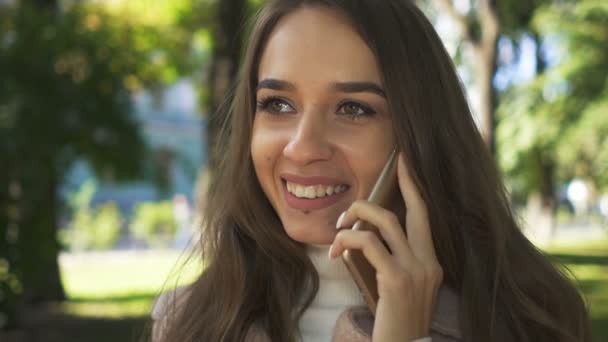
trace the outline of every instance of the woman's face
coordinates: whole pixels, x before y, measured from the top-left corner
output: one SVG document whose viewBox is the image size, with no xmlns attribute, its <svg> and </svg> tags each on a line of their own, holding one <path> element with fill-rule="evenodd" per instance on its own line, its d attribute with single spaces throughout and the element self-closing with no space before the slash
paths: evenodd
<svg viewBox="0 0 608 342">
<path fill-rule="evenodd" d="M 305 243 L 331 244 L 337 232 L 335 227 L 338 216 L 355 200 L 367 198 L 395 142 L 388 113 L 388 104 L 384 94 L 380 73 L 372 52 L 346 19 L 339 13 L 323 7 L 304 7 L 282 18 L 272 33 L 261 57 L 256 94 L 257 106 L 252 133 L 251 152 L 256 174 L 264 192 L 280 218 L 286 232 L 292 239 Z"/>
</svg>

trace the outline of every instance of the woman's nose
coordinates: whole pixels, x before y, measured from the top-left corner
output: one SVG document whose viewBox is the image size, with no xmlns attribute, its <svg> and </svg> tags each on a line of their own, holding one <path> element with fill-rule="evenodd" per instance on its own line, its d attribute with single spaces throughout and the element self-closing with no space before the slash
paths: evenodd
<svg viewBox="0 0 608 342">
<path fill-rule="evenodd" d="M 306 165 L 312 162 L 328 160 L 331 158 L 332 150 L 327 134 L 326 126 L 322 117 L 316 117 L 303 115 L 297 124 L 296 128 L 293 133 L 284 149 L 283 153 L 286 158 L 299 165 Z"/>
</svg>

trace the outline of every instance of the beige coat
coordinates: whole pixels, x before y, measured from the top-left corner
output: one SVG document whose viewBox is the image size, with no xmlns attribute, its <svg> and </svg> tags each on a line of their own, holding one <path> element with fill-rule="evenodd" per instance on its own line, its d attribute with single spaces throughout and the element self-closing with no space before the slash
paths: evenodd
<svg viewBox="0 0 608 342">
<path fill-rule="evenodd" d="M 451 342 L 462 341 L 462 336 L 458 317 L 459 313 L 459 297 L 454 291 L 444 285 L 438 293 L 437 304 L 433 317 L 431 329 L 432 342 Z M 335 325 L 331 342 L 371 342 L 371 338 L 373 327 L 373 317 L 370 311 L 365 307 L 352 307 L 345 310 L 338 318 Z M 153 342 L 159 341 L 159 337 L 163 327 L 163 314 L 168 303 L 172 295 L 179 297 L 183 290 L 178 290 L 169 294 L 163 294 L 156 301 L 153 308 L 152 316 L 155 321 L 153 331 Z M 263 331 L 253 328 L 249 333 L 246 339 L 247 342 L 271 342 Z"/>
</svg>

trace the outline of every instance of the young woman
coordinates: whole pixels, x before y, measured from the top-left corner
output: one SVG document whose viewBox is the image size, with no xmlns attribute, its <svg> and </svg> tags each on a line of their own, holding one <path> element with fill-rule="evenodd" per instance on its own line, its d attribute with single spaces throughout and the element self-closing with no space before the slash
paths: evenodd
<svg viewBox="0 0 608 342">
<path fill-rule="evenodd" d="M 211 189 L 205 215 L 202 256 L 207 268 L 198 280 L 187 288 L 163 297 L 155 307 L 154 341 L 443 341 L 591 341 L 585 304 L 571 283 L 522 235 L 515 220 L 497 170 L 478 133 L 453 66 L 431 24 L 409 0 L 280 0 L 271 2 L 259 13 L 245 54 L 237 88 L 219 144 L 223 158 Z M 346 249 L 360 249 L 376 270 L 379 300 L 374 317 L 370 314 L 338 255 Z M 398 147 L 396 202 L 387 210 L 365 201 L 394 145 Z M 348 229 L 358 220 L 368 221 L 379 229 L 385 244 L 376 235 Z"/>
</svg>

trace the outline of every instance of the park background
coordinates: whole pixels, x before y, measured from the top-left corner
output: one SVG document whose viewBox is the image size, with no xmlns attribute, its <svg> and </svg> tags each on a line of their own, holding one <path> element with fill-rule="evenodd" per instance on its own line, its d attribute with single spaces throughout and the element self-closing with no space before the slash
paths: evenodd
<svg viewBox="0 0 608 342">
<path fill-rule="evenodd" d="M 265 0 L 0 0 L 0 341 L 136 341 L 147 326 L 152 302 L 162 289 L 190 282 L 201 270 L 201 261 L 187 256 L 197 236 L 197 214 L 204 205 L 206 185 L 213 180 L 215 141 L 218 113 L 236 75 L 247 21 Z M 608 1 L 600 0 L 420 0 L 416 1 L 432 21 L 453 58 L 484 139 L 500 167 L 526 235 L 555 261 L 567 267 L 590 307 L 595 341 L 608 341 Z"/>
</svg>

